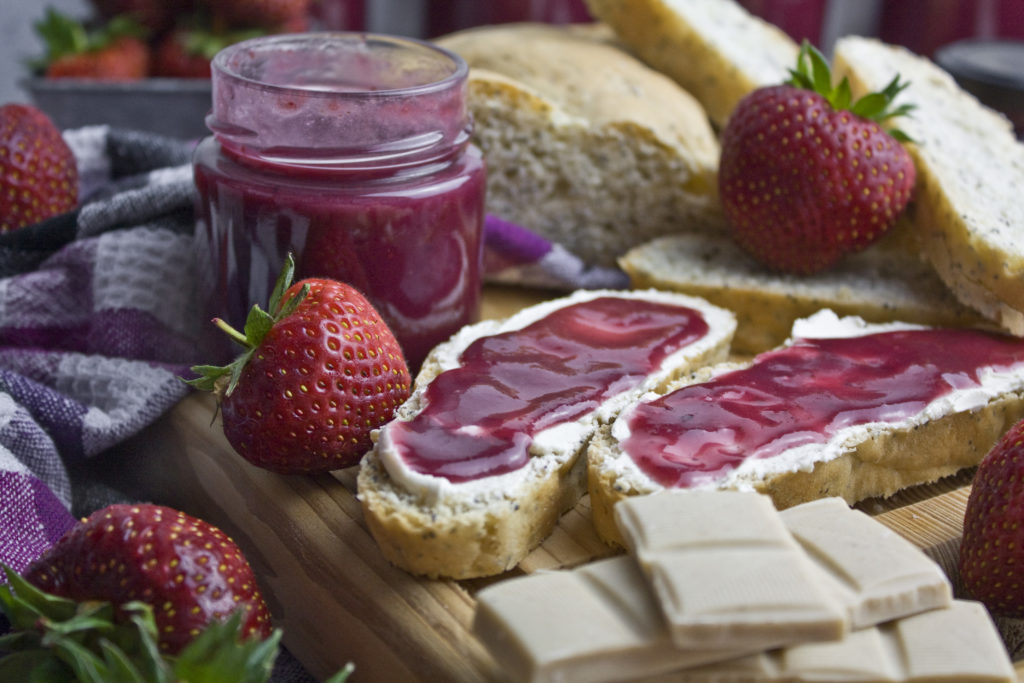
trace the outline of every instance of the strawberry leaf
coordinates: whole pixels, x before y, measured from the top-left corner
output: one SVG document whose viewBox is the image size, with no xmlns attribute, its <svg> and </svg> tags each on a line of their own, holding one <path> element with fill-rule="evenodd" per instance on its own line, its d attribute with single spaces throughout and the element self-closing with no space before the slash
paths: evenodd
<svg viewBox="0 0 1024 683">
<path fill-rule="evenodd" d="M 77 612 L 77 605 L 74 601 L 46 593 L 38 589 L 6 565 L 1 565 L 9 583 L 0 587 L 0 611 L 4 612 L 15 628 L 31 628 L 38 618 L 46 617 L 51 620 L 61 621 L 71 619 Z"/>
<path fill-rule="evenodd" d="M 345 683 L 355 669 L 355 665 L 351 662 L 349 662 L 344 667 L 329 678 L 324 681 L 324 683 Z"/>
<path fill-rule="evenodd" d="M 853 113 L 863 118 L 874 119 L 879 116 L 886 110 L 888 103 L 887 97 L 883 93 L 877 92 L 867 94 L 855 102 L 851 109 Z"/>
<path fill-rule="evenodd" d="M 50 653 L 43 650 L 31 650 L 6 653 L 0 658 L 0 680 L 7 681 L 16 681 L 56 683 L 72 683 L 75 679 L 73 673 Z"/>
<path fill-rule="evenodd" d="M 310 291 L 309 284 L 304 284 L 296 295 L 286 298 L 285 294 L 292 284 L 295 268 L 294 257 L 289 253 L 286 257 L 284 265 L 272 291 L 266 311 L 256 303 L 249 311 L 242 332 L 238 332 L 226 322 L 218 318 L 214 319 L 213 323 L 245 349 L 236 359 L 226 366 L 197 365 L 190 369 L 199 376 L 191 380 L 181 380 L 198 389 L 208 391 L 218 391 L 222 383 L 218 380 L 226 376 L 229 380 L 223 395 L 228 396 L 233 392 L 238 383 L 245 366 L 258 346 L 276 323 L 294 312 Z"/>
<path fill-rule="evenodd" d="M 282 270 L 275 284 L 268 302 L 268 310 L 275 311 L 280 307 L 280 303 L 284 293 L 291 284 L 293 280 L 295 267 L 294 259 L 291 253 L 287 253 L 285 261 Z"/>
<path fill-rule="evenodd" d="M 907 114 L 914 106 L 910 104 L 903 104 L 897 107 L 892 106 L 895 99 L 909 84 L 897 74 L 883 90 L 867 94 L 853 102 L 850 83 L 845 77 L 836 85 L 832 86 L 832 74 L 825 56 L 805 39 L 801 45 L 798 55 L 796 68 L 789 70 L 790 78 L 786 83 L 794 87 L 811 90 L 824 97 L 835 110 L 848 110 L 859 117 L 879 122 Z M 909 140 L 903 133 L 898 133 L 904 137 L 892 136 L 902 142 Z"/>
<path fill-rule="evenodd" d="M 247 318 L 243 329 L 247 347 L 252 347 L 257 346 L 271 329 L 276 319 L 257 305 L 252 307 Z"/>
<path fill-rule="evenodd" d="M 813 89 L 819 92 L 830 92 L 832 88 L 831 72 L 827 61 L 822 53 L 812 46 L 808 41 L 804 41 L 801 48 L 802 52 L 809 58 L 812 69 L 812 75 Z"/>
<path fill-rule="evenodd" d="M 157 679 L 144 677 L 139 670 L 121 648 L 117 647 L 109 641 L 103 640 L 99 645 L 112 680 L 121 681 L 128 683 L 148 683 Z"/>
<path fill-rule="evenodd" d="M 174 669 L 177 679 L 194 683 L 217 683 L 228 680 L 238 683 L 261 683 L 269 678 L 282 632 L 276 629 L 266 641 L 256 638 L 243 639 L 242 632 L 243 611 L 235 611 L 226 621 L 212 623 L 176 657 Z"/>
</svg>

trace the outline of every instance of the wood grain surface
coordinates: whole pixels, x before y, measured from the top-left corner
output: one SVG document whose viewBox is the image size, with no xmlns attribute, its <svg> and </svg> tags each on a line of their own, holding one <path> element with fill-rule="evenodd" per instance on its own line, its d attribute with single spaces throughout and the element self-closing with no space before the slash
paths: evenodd
<svg viewBox="0 0 1024 683">
<path fill-rule="evenodd" d="M 380 554 L 363 521 L 355 489 L 355 468 L 318 476 L 281 476 L 253 467 L 235 454 L 224 438 L 211 396 L 192 394 L 162 419 L 118 448 L 116 463 L 132 462 L 131 471 L 118 471 L 119 480 L 147 499 L 172 505 L 220 526 L 237 540 L 254 566 L 287 647 L 320 679 L 352 660 L 356 665 L 354 681 L 484 681 L 500 679 L 500 671 L 470 631 L 476 590 L 508 576 L 457 582 L 419 579 L 389 565 Z M 944 567 L 956 583 L 955 563 L 971 471 L 938 483 L 906 490 L 890 499 L 865 501 L 859 507 L 924 549 Z M 524 560 L 510 575 L 550 568 L 573 566 L 612 553 L 592 531 L 587 498 L 563 518 L 554 534 Z M 497 318 L 548 296 L 543 292 L 488 288 L 483 315 Z M 1017 663 L 1018 677 L 1024 681 L 1024 663 Z"/>
</svg>

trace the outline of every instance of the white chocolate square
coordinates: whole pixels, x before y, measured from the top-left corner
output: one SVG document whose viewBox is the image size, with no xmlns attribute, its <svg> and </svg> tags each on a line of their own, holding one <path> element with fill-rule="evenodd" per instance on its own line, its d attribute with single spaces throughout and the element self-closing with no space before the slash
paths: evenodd
<svg viewBox="0 0 1024 683">
<path fill-rule="evenodd" d="M 825 580 L 837 582 L 833 589 L 847 607 L 852 628 L 862 628 L 930 609 L 949 606 L 952 600 L 951 585 L 941 567 L 910 542 L 863 512 L 852 509 L 841 498 L 826 498 L 783 510 L 780 515 L 784 524 L 808 554 L 829 576 Z"/>
<path fill-rule="evenodd" d="M 847 610 L 823 583 L 810 560 L 789 533 L 768 497 L 759 494 L 730 491 L 668 491 L 623 500 L 615 508 L 616 520 L 625 539 L 648 578 L 665 617 L 674 644 L 681 648 L 767 649 L 789 643 L 840 638 L 848 629 Z"/>
</svg>

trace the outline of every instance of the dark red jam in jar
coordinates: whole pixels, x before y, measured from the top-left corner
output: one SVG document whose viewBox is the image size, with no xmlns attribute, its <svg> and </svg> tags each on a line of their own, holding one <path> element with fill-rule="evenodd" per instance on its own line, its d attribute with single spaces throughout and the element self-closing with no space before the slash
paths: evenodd
<svg viewBox="0 0 1024 683">
<path fill-rule="evenodd" d="M 707 382 L 686 386 L 653 401 L 641 403 L 625 416 L 630 434 L 620 445 L 646 475 L 663 486 L 683 488 L 716 481 L 750 458 L 768 458 L 802 445 L 825 443 L 842 428 L 871 423 L 893 423 L 918 415 L 931 402 L 955 390 L 979 386 L 980 372 L 986 368 L 1005 369 L 1024 362 L 1024 341 L 972 330 L 903 330 L 846 338 L 803 339 L 791 347 L 761 354 L 751 366 L 724 374 Z"/>
<path fill-rule="evenodd" d="M 525 465 L 529 457 L 528 450 L 534 436 L 545 429 L 571 422 L 593 411 L 611 397 L 639 386 L 646 376 L 658 369 L 667 356 L 708 334 L 708 325 L 701 312 L 687 307 L 632 298 L 602 296 L 560 308 L 524 328 L 477 339 L 460 354 L 460 365 L 437 376 L 424 392 L 425 408 L 410 421 L 392 423 L 388 428 L 392 445 L 404 463 L 417 472 L 461 482 L 507 473 Z"/>
<path fill-rule="evenodd" d="M 207 122 L 213 135 L 200 143 L 193 162 L 198 195 L 197 247 L 206 312 L 240 326 L 253 303 L 265 304 L 288 251 L 296 255 L 297 277 L 323 276 L 345 281 L 365 293 L 397 336 L 411 368 L 416 368 L 430 349 L 479 316 L 485 171 L 480 151 L 469 142 L 471 122 L 466 103 L 467 66 L 462 58 L 423 41 L 369 34 L 309 33 L 258 38 L 231 46 L 218 54 L 213 63 L 213 107 Z M 207 352 L 221 357 L 229 354 L 210 325 Z"/>
</svg>

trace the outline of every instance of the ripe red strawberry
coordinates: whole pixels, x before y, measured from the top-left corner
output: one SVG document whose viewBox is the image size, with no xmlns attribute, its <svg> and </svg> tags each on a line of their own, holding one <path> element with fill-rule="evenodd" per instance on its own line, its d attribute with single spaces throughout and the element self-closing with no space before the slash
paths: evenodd
<svg viewBox="0 0 1024 683">
<path fill-rule="evenodd" d="M 959 554 L 959 569 L 962 582 L 968 595 L 984 603 L 996 615 L 1024 618 L 1024 420 L 1014 425 L 989 452 L 978 467 L 966 507 L 962 539 Z"/>
<path fill-rule="evenodd" d="M 192 369 L 202 377 L 189 383 L 201 389 L 218 390 L 225 380 L 228 384 L 220 404 L 225 436 L 238 453 L 255 465 L 280 473 L 293 474 L 333 470 L 353 465 L 371 447 L 370 432 L 390 420 L 398 406 L 408 397 L 412 380 L 396 338 L 365 297 L 349 285 L 328 279 L 310 278 L 291 285 L 295 264 L 290 255 L 270 300 L 269 313 L 254 305 L 246 322 L 244 336 L 220 321 L 215 321 L 247 350 L 228 367 L 199 366 Z"/>
<path fill-rule="evenodd" d="M 25 571 L 26 581 L 44 591 L 78 601 L 103 600 L 120 607 L 137 600 L 152 606 L 158 630 L 160 650 L 172 655 L 181 651 L 213 620 L 223 620 L 236 610 L 243 610 L 243 633 L 248 637 L 267 638 L 271 633 L 270 615 L 256 583 L 251 568 L 235 543 L 216 527 L 178 511 L 158 505 L 109 505 L 74 527 Z"/>
<path fill-rule="evenodd" d="M 51 62 L 44 75 L 50 79 L 77 78 L 106 81 L 133 81 L 145 78 L 149 72 L 150 51 L 148 45 L 139 39 L 131 37 L 122 37 L 111 41 L 102 47 L 84 52 L 64 55 Z"/>
<path fill-rule="evenodd" d="M 50 8 L 35 28 L 47 46 L 47 55 L 42 61 L 41 71 L 48 78 L 79 78 L 109 81 L 132 81 L 144 78 L 149 74 L 150 50 L 145 38 L 145 29 L 129 17 L 120 16 L 92 31 L 87 30 L 80 22 L 59 13 Z"/>
<path fill-rule="evenodd" d="M 741 99 L 722 132 L 719 187 L 723 207 L 736 242 L 753 257 L 773 269 L 806 275 L 832 267 L 844 254 L 859 250 L 878 240 L 893 225 L 908 203 L 915 180 L 915 168 L 898 131 L 886 133 L 878 122 L 908 112 L 907 106 L 890 109 L 893 100 L 906 85 L 897 78 L 882 92 L 867 95 L 851 105 L 850 87 L 846 79 L 833 88 L 828 66 L 822 54 L 805 42 L 791 80 L 786 84 L 758 89 Z"/>
<path fill-rule="evenodd" d="M 34 107 L 18 104 L 8 104 L 0 107 L 0 233 L 11 231 L 73 209 L 78 200 L 78 174 L 75 158 L 60 132 L 47 116 Z"/>
</svg>

